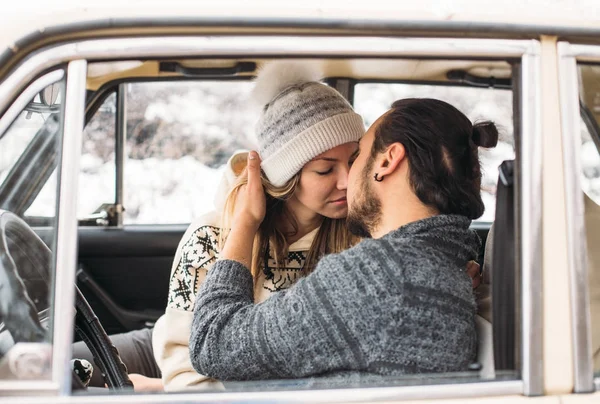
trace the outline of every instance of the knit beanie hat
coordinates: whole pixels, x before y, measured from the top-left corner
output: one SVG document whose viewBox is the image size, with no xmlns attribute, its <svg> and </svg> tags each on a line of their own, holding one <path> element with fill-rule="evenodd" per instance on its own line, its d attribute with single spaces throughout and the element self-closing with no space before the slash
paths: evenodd
<svg viewBox="0 0 600 404">
<path fill-rule="evenodd" d="M 345 143 L 358 141 L 365 132 L 364 124 L 361 116 L 353 111 L 352 107 L 346 99 L 333 88 L 318 82 L 322 77 L 320 73 L 310 65 L 297 62 L 275 62 L 267 65 L 259 72 L 254 91 L 254 98 L 263 109 L 256 128 L 259 151 L 262 162 L 261 167 L 271 183 L 276 186 L 282 186 L 301 170 L 303 166 L 315 157 L 330 149 Z"/>
</svg>

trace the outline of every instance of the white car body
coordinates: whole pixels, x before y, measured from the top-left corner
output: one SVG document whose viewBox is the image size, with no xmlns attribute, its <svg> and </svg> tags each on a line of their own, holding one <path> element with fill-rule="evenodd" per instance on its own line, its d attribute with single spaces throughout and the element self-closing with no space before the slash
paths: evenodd
<svg viewBox="0 0 600 404">
<path fill-rule="evenodd" d="M 53 66 L 68 63 L 62 187 L 76 183 L 84 116 L 84 89 L 93 83 L 88 64 L 106 59 L 124 59 L 129 53 L 141 58 L 201 55 L 202 51 L 221 56 L 246 50 L 252 54 L 341 55 L 356 52 L 371 56 L 402 55 L 454 57 L 507 55 L 522 61 L 527 85 L 522 131 L 526 134 L 523 163 L 525 191 L 521 198 L 528 219 L 521 223 L 523 334 L 521 379 L 513 381 L 484 381 L 476 383 L 332 390 L 197 394 L 151 395 L 71 396 L 65 366 L 70 357 L 73 317 L 57 315 L 71 310 L 76 262 L 76 219 L 73 214 L 78 195 L 61 187 L 56 257 L 55 321 L 52 380 L 21 382 L 0 380 L 0 395 L 5 403 L 72 402 L 143 403 L 207 401 L 344 401 L 516 403 L 521 402 L 565 403 L 600 403 L 600 380 L 594 381 L 591 359 L 589 301 L 586 280 L 584 226 L 582 216 L 581 186 L 577 179 L 577 150 L 571 134 L 578 131 L 576 60 L 600 62 L 600 9 L 594 0 L 582 1 L 525 2 L 511 0 L 491 3 L 421 1 L 411 6 L 372 0 L 366 4 L 344 2 L 305 1 L 285 8 L 280 1 L 246 2 L 242 1 L 196 2 L 170 1 L 108 1 L 32 2 L 0 5 L 0 113 L 4 112 L 36 77 Z M 320 36 L 346 35 L 353 41 L 331 44 L 310 42 L 301 36 L 308 34 Z M 0 114 L 0 136 L 5 127 Z M 276 35 L 276 42 L 264 34 Z M 258 40 L 247 36 L 258 33 Z"/>
</svg>

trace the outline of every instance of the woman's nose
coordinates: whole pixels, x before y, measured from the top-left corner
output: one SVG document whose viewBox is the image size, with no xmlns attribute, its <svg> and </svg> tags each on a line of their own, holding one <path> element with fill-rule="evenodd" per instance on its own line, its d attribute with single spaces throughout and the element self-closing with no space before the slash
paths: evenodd
<svg viewBox="0 0 600 404">
<path fill-rule="evenodd" d="M 339 172 L 337 183 L 337 188 L 341 190 L 343 190 L 347 189 L 349 168 L 345 167 L 346 168 L 342 168 Z"/>
</svg>

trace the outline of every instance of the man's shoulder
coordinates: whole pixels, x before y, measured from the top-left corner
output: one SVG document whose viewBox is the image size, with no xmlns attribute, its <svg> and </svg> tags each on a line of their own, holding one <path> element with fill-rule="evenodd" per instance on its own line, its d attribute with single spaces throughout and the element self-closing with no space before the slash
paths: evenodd
<svg viewBox="0 0 600 404">
<path fill-rule="evenodd" d="M 384 237 L 376 239 L 370 238 L 364 239 L 354 246 L 348 249 L 339 254 L 345 255 L 349 258 L 356 258 L 364 255 L 375 254 L 396 253 L 397 247 L 403 244 L 409 245 L 413 244 L 415 240 L 411 240 L 410 238 L 397 238 L 393 241 Z"/>
<path fill-rule="evenodd" d="M 334 269 L 340 266 L 345 266 L 350 269 L 372 264 L 375 259 L 388 258 L 393 258 L 395 262 L 401 261 L 401 254 L 394 250 L 391 244 L 388 240 L 380 239 L 362 239 L 359 243 L 348 249 L 338 253 L 326 255 L 322 260 L 323 266 L 331 267 Z"/>
</svg>

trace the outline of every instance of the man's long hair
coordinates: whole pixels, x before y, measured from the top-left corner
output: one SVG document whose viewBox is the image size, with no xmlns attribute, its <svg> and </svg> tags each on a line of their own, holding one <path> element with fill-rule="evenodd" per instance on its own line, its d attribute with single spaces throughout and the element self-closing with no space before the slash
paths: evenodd
<svg viewBox="0 0 600 404">
<path fill-rule="evenodd" d="M 404 146 L 409 166 L 409 179 L 412 189 L 423 204 L 435 208 L 440 214 L 458 214 L 474 220 L 484 213 L 484 204 L 481 197 L 481 171 L 478 151 L 478 147 L 495 147 L 498 140 L 498 132 L 496 126 L 490 121 L 472 124 L 466 116 L 452 105 L 440 100 L 424 98 L 408 98 L 394 102 L 391 109 L 376 129 L 370 160 L 393 143 L 399 142 Z"/>
</svg>

